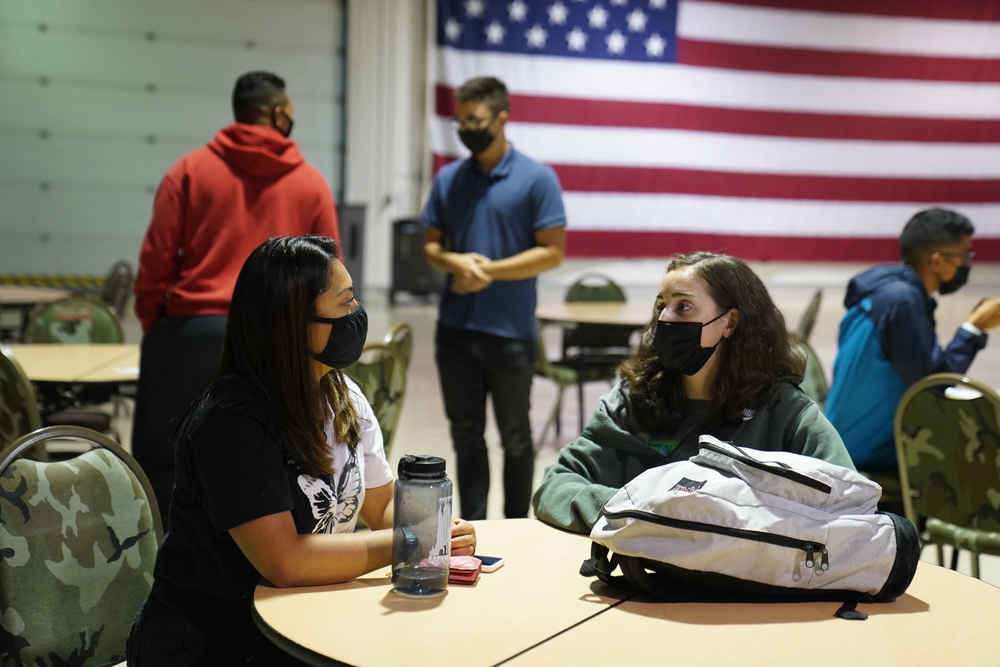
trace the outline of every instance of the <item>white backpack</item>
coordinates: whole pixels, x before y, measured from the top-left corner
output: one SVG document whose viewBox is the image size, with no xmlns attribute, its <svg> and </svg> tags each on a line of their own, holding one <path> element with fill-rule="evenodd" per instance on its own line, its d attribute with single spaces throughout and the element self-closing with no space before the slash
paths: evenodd
<svg viewBox="0 0 1000 667">
<path fill-rule="evenodd" d="M 914 525 L 905 518 L 875 510 L 882 488 L 855 471 L 807 456 L 783 451 L 763 451 L 739 447 L 702 434 L 699 453 L 688 460 L 669 463 L 643 472 L 620 489 L 605 505 L 592 531 L 592 555 L 580 572 L 618 585 L 623 583 L 666 600 L 770 601 L 833 600 L 858 603 L 891 601 L 903 593 L 913 578 L 921 550 Z M 837 614 L 850 618 L 864 617 L 848 608 Z M 617 566 L 625 578 L 612 575 Z"/>
</svg>

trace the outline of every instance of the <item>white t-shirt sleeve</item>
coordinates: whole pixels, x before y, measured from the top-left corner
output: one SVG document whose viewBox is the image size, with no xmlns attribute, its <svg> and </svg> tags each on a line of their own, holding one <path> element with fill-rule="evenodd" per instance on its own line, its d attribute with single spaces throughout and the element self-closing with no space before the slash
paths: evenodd
<svg viewBox="0 0 1000 667">
<path fill-rule="evenodd" d="M 360 443 L 363 454 L 364 488 L 374 488 L 382 486 L 392 481 L 393 477 L 392 471 L 385 454 L 381 429 L 369 403 L 356 383 L 350 378 L 345 376 L 348 386 L 352 402 L 359 417 L 361 432 Z"/>
</svg>

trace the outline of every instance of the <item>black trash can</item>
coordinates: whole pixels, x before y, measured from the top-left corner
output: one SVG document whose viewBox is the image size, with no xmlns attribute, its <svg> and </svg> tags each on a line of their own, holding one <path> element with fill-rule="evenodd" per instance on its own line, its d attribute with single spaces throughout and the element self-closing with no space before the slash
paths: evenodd
<svg viewBox="0 0 1000 667">
<path fill-rule="evenodd" d="M 445 283 L 445 275 L 432 268 L 425 259 L 423 250 L 424 240 L 424 229 L 416 219 L 409 218 L 393 221 L 393 241 L 392 274 L 389 292 L 389 304 L 394 305 L 396 292 L 403 292 L 420 296 L 435 296 L 443 290 Z"/>
</svg>

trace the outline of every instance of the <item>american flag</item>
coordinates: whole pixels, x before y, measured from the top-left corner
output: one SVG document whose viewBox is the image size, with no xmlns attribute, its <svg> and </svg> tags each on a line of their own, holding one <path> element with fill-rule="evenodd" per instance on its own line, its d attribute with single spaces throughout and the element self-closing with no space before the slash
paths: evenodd
<svg viewBox="0 0 1000 667">
<path fill-rule="evenodd" d="M 1000 1 L 985 0 L 438 0 L 435 44 L 429 69 L 433 94 L 430 139 L 435 168 L 466 153 L 448 125 L 454 88 L 473 76 L 495 75 L 509 86 L 512 109 L 506 135 L 520 150 L 555 169 L 563 186 L 568 218 L 568 255 L 657 257 L 694 249 L 718 250 L 749 259 L 895 261 L 898 257 L 898 235 L 907 218 L 922 208 L 942 206 L 963 212 L 976 224 L 976 260 L 1000 261 Z"/>
</svg>

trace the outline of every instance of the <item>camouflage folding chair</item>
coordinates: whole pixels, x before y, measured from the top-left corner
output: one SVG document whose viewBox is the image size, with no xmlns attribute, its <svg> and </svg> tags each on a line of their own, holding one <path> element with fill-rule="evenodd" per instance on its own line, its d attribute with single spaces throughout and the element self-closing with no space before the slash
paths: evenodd
<svg viewBox="0 0 1000 667">
<path fill-rule="evenodd" d="M 410 325 L 403 322 L 398 322 L 392 326 L 385 336 L 383 341 L 385 345 L 393 349 L 399 359 L 402 363 L 404 369 L 408 372 L 413 343 L 413 333 Z"/>
<path fill-rule="evenodd" d="M 943 563 L 943 544 L 953 547 L 952 569 L 956 569 L 958 552 L 963 549 L 972 553 L 972 576 L 979 577 L 979 554 L 1000 555 L 1000 467 L 1000 397 L 994 389 L 975 380 L 957 374 L 941 373 L 923 378 L 909 388 L 900 401 L 895 416 L 895 436 L 905 514 L 915 524 L 921 516 L 927 519 L 923 539 L 937 546 L 939 563 Z"/>
<path fill-rule="evenodd" d="M 125 643 L 134 615 L 150 591 L 155 555 L 163 533 L 156 501 L 147 479 L 132 457 L 115 442 L 96 432 L 79 427 L 63 426 L 40 429 L 18 439 L 0 452 L 0 609 L 4 618 L 0 626 L 0 665 L 72 665 L 92 667 L 116 664 L 125 660 Z M 40 462 L 23 457 L 26 451 L 53 439 L 74 439 L 95 447 L 71 459 L 55 462 Z"/>
<path fill-rule="evenodd" d="M 562 409 L 562 404 L 566 389 L 574 385 L 578 386 L 590 382 L 610 382 L 614 380 L 614 374 L 609 378 L 607 371 L 603 366 L 585 366 L 582 376 L 577 363 L 560 360 L 549 360 L 542 329 L 539 325 L 536 349 L 536 359 L 534 375 L 555 382 L 557 389 L 556 397 L 546 422 L 534 443 L 534 447 L 536 451 L 543 446 L 550 430 L 555 426 L 556 435 L 558 435 Z M 585 408 L 582 401 L 579 407 L 582 419 Z"/>
<path fill-rule="evenodd" d="M 823 293 L 822 289 L 817 289 L 807 306 L 794 332 L 804 341 L 808 342 L 820 309 Z"/>
<path fill-rule="evenodd" d="M 590 380 L 603 379 L 612 384 L 616 379 L 618 365 L 631 353 L 631 337 L 636 327 L 627 325 L 591 324 L 580 323 L 563 330 L 562 347 L 562 358 L 556 363 L 565 368 L 575 367 L 577 371 L 577 392 L 580 405 L 579 430 L 583 429 L 586 417 L 584 413 L 584 383 Z M 628 300 L 623 288 L 609 277 L 597 272 L 589 272 L 580 276 L 567 290 L 564 297 L 564 303 L 598 303 L 602 302 L 623 303 Z M 557 435 L 560 430 L 560 418 L 554 422 Z"/>
<path fill-rule="evenodd" d="M 87 295 L 77 294 L 60 299 L 46 305 L 32 315 L 23 334 L 21 342 L 40 344 L 52 343 L 71 344 L 115 344 L 124 342 L 124 336 L 119 319 L 108 304 L 99 299 Z"/>
<path fill-rule="evenodd" d="M 799 387 L 823 409 L 829 388 L 824 369 L 818 356 L 810 344 L 797 333 L 790 333 L 791 346 L 806 362 L 805 371 Z"/>
<path fill-rule="evenodd" d="M 131 264 L 126 260 L 122 259 L 114 263 L 106 276 L 100 295 L 102 299 L 119 318 L 123 316 L 129 299 L 132 293 L 134 281 L 134 274 Z"/>
<path fill-rule="evenodd" d="M 14 356 L 6 346 L 0 345 L 0 449 L 22 436 L 41 427 L 41 419 L 38 409 L 34 390 Z M 44 452 L 44 448 L 35 451 Z"/>
<path fill-rule="evenodd" d="M 43 344 L 124 344 L 124 336 L 119 319 L 108 304 L 97 298 L 81 294 L 74 294 L 46 305 L 31 317 L 22 338 L 22 343 Z M 111 422 L 121 407 L 120 396 L 122 389 L 118 382 L 102 383 L 46 383 L 37 385 L 43 425 L 73 425 L 89 428 L 118 438 Z M 100 408 L 100 404 L 113 402 L 113 413 Z"/>
<path fill-rule="evenodd" d="M 407 373 L 402 361 L 390 346 L 380 343 L 367 343 L 360 360 L 342 371 L 357 381 L 370 404 L 377 419 L 383 436 L 383 446 L 388 457 L 401 413 L 407 385 Z"/>
</svg>

